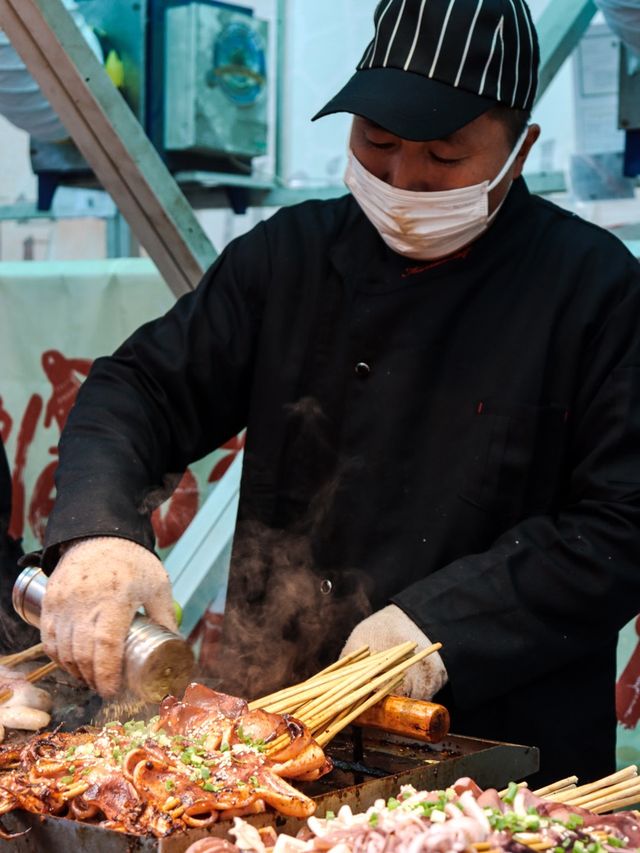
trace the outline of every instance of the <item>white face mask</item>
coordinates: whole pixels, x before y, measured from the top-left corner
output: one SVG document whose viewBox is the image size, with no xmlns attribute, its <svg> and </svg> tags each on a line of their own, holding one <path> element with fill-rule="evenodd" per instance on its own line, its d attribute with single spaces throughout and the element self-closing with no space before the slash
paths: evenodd
<svg viewBox="0 0 640 853">
<path fill-rule="evenodd" d="M 499 184 L 515 160 L 528 131 L 526 127 L 503 168 L 494 180 L 462 188 L 435 192 L 421 192 L 398 189 L 382 181 L 366 170 L 350 149 L 344 181 L 360 206 L 389 248 L 402 255 L 417 260 L 435 259 L 446 256 L 469 244 L 487 230 L 500 207 L 489 216 L 489 192 Z"/>
</svg>

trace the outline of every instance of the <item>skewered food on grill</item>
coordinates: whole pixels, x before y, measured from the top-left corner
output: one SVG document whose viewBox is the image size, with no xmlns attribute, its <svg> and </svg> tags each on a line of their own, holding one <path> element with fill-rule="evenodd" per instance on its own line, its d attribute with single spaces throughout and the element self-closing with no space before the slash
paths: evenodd
<svg viewBox="0 0 640 853">
<path fill-rule="evenodd" d="M 160 715 L 149 722 L 110 723 L 100 729 L 87 727 L 72 733 L 55 732 L 34 737 L 23 747 L 0 747 L 0 801 L 0 814 L 19 808 L 42 814 L 53 814 L 96 823 L 113 830 L 161 837 L 183 828 L 209 826 L 219 819 L 260 812 L 269 807 L 296 817 L 309 817 L 316 807 L 312 801 L 283 779 L 315 778 L 331 769 L 331 764 L 303 724 L 289 716 L 248 709 L 246 701 L 214 691 L 197 683 L 187 687 L 183 698 L 169 697 L 160 705 Z M 282 743 L 275 752 L 269 752 L 269 745 Z"/>
<path fill-rule="evenodd" d="M 34 731 L 48 726 L 51 718 L 49 714 L 52 704 L 52 698 L 47 691 L 33 685 L 25 674 L 4 666 L 0 666 L 0 743 L 4 738 L 4 728 L 13 728 Z"/>
<path fill-rule="evenodd" d="M 354 814 L 347 804 L 336 815 L 328 814 L 324 819 L 309 817 L 306 828 L 295 838 L 284 835 L 276 836 L 272 829 L 259 830 L 242 819 L 236 819 L 231 833 L 235 838 L 235 846 L 214 838 L 196 842 L 185 853 L 357 853 L 442 853 L 463 853 L 539 850 L 585 853 L 640 849 L 639 813 L 627 812 L 612 815 L 596 815 L 583 809 L 546 801 L 526 789 L 513 785 L 502 796 L 494 789 L 482 790 L 471 780 L 465 777 L 445 791 L 417 791 L 411 786 L 403 786 L 397 798 L 378 801 L 364 813 Z"/>
</svg>

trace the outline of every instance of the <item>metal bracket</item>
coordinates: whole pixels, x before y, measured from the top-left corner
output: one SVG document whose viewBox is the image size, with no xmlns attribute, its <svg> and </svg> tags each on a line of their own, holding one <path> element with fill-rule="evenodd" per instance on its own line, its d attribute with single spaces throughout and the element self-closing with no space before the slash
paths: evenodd
<svg viewBox="0 0 640 853">
<path fill-rule="evenodd" d="M 77 146 L 126 219 L 175 295 L 179 296 L 193 289 L 217 254 L 201 227 L 192 209 L 134 115 L 90 49 L 61 0 L 0 0 L 0 24 L 63 122 Z"/>
</svg>

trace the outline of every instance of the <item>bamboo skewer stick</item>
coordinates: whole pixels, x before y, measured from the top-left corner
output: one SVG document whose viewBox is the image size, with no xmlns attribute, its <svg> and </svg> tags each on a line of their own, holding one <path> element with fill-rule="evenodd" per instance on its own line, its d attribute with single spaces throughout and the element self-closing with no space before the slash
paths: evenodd
<svg viewBox="0 0 640 853">
<path fill-rule="evenodd" d="M 250 710 L 270 708 L 272 704 L 285 700 L 297 697 L 300 692 L 318 686 L 326 681 L 342 677 L 344 668 L 355 665 L 369 659 L 368 646 L 364 646 L 320 671 L 310 678 L 298 684 L 287 687 L 249 703 Z"/>
<path fill-rule="evenodd" d="M 634 794 L 634 795 L 623 798 L 607 803 L 606 806 L 601 806 L 597 807 L 592 810 L 595 814 L 601 814 L 614 811 L 614 810 L 636 805 L 640 802 L 640 794 Z"/>
<path fill-rule="evenodd" d="M 632 780 L 628 780 L 620 784 L 604 790 L 599 796 L 591 795 L 581 798 L 581 802 L 572 802 L 571 805 L 576 806 L 592 811 L 605 807 L 609 810 L 609 804 L 622 798 L 627 799 L 635 794 L 636 803 L 640 794 L 640 780 L 636 779 L 632 785 Z"/>
<path fill-rule="evenodd" d="M 327 684 L 334 683 L 344 678 L 347 667 L 335 668 L 328 672 L 329 667 L 306 681 L 253 701 L 248 705 L 251 710 L 259 708 L 277 713 L 284 709 L 291 710 L 292 703 L 296 703 L 302 694 L 309 699 L 323 694 Z M 361 649 L 352 654 L 361 656 L 358 659 L 348 665 L 348 673 L 362 672 L 373 663 L 382 660 L 390 653 L 405 648 L 407 655 L 414 651 L 415 643 L 408 643 L 368 656 Z M 338 662 L 347 661 L 349 656 Z"/>
<path fill-rule="evenodd" d="M 378 676 L 351 694 L 334 705 L 334 712 L 338 712 L 343 710 L 353 703 L 364 698 L 374 690 L 376 690 L 392 678 L 405 672 L 408 668 L 421 660 L 425 657 L 441 648 L 443 644 L 437 643 L 430 646 L 406 660 L 396 665 L 382 675 Z"/>
<path fill-rule="evenodd" d="M 355 652 L 350 663 L 321 672 L 314 678 L 295 686 L 255 701 L 252 706 L 275 712 L 295 712 L 295 716 L 304 723 L 319 743 L 323 745 L 354 719 L 390 692 L 402 682 L 405 670 L 443 646 L 439 642 L 415 654 L 415 643 L 408 642 L 366 657 L 366 647 Z M 268 753 L 274 755 L 289 743 L 290 737 L 285 732 L 265 747 Z"/>
<path fill-rule="evenodd" d="M 578 777 L 574 775 L 561 780 L 560 780 L 538 789 L 533 792 L 536 796 L 545 797 L 549 795 L 549 794 L 558 793 L 572 788 L 575 789 L 578 781 Z"/>
<path fill-rule="evenodd" d="M 308 680 L 313 681 L 325 675 L 336 671 L 354 662 L 357 662 L 364 658 L 370 656 L 369 646 L 365 645 L 341 658 L 317 673 Z"/>
<path fill-rule="evenodd" d="M 44 647 L 42 643 L 37 644 L 20 652 L 13 653 L 0 658 L 0 666 L 11 667 L 23 662 L 27 662 L 42 656 L 44 655 Z"/>
<path fill-rule="evenodd" d="M 363 683 L 369 678 L 371 674 L 384 668 L 384 664 L 380 665 L 373 663 L 359 663 L 349 668 L 348 673 L 339 673 L 328 677 L 326 681 L 310 687 L 297 696 L 295 700 L 291 698 L 272 704 L 268 704 L 265 709 L 277 713 L 277 708 L 285 708 L 290 711 L 295 707 L 299 709 L 311 705 L 316 701 L 321 702 L 329 695 L 334 695 L 341 690 L 349 683 Z M 298 704 L 301 696 L 305 698 Z"/>
<path fill-rule="evenodd" d="M 368 682 L 376 675 L 387 670 L 390 664 L 395 664 L 407 656 L 403 649 L 398 652 L 391 653 L 383 658 L 382 662 L 373 664 L 362 672 L 358 672 L 353 676 L 346 678 L 331 690 L 324 692 L 321 696 L 305 705 L 300 710 L 303 719 L 316 713 L 328 707 L 334 706 L 337 699 L 352 694 L 354 688 L 358 687 L 363 681 Z"/>
<path fill-rule="evenodd" d="M 546 798 L 555 802 L 571 804 L 573 800 L 582 796 L 616 784 L 630 778 L 637 777 L 637 766 L 632 765 L 624 769 L 608 776 L 600 780 L 566 791 L 562 791 L 550 795 Z"/>
<path fill-rule="evenodd" d="M 321 747 L 324 747 L 334 736 L 362 713 L 370 707 L 375 704 L 402 682 L 404 675 L 401 675 L 387 682 L 366 701 L 353 709 L 346 715 L 331 725 L 323 732 L 316 736 L 316 740 Z"/>
<path fill-rule="evenodd" d="M 589 803 L 600 799 L 604 796 L 608 796 L 638 785 L 640 784 L 640 779 L 636 776 L 621 781 L 621 782 L 598 789 L 590 793 L 574 796 L 570 799 L 570 805 L 574 806 L 589 807 L 582 804 Z"/>
</svg>

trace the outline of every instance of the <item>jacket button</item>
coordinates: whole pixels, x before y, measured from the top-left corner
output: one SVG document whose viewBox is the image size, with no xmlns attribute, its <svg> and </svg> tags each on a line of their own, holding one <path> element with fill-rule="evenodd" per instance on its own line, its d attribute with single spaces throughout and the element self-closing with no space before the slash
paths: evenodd
<svg viewBox="0 0 640 853">
<path fill-rule="evenodd" d="M 356 375 L 361 378 L 365 378 L 369 376 L 371 372 L 371 368 L 367 363 L 363 362 L 356 363 L 355 369 Z"/>
<path fill-rule="evenodd" d="M 323 579 L 320 584 L 320 590 L 323 595 L 328 595 L 332 592 L 333 585 L 330 579 Z"/>
</svg>

